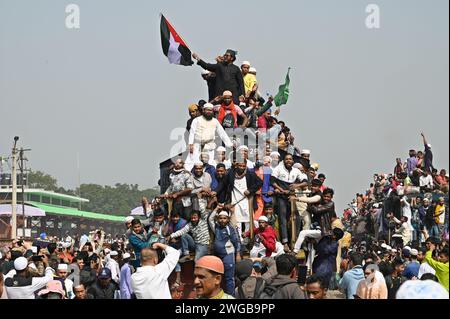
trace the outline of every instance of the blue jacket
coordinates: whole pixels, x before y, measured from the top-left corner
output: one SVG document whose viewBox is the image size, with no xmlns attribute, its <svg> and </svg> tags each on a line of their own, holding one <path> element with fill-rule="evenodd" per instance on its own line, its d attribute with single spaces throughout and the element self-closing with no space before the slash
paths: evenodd
<svg viewBox="0 0 450 319">
<path fill-rule="evenodd" d="M 136 262 L 132 265 L 136 267 L 140 266 L 140 262 L 141 254 L 142 249 L 147 248 L 149 244 L 147 236 L 144 234 L 139 235 L 141 236 L 136 235 L 133 231 L 129 238 L 129 241 L 133 248 L 137 262 Z"/>
<path fill-rule="evenodd" d="M 361 280 L 365 279 L 364 274 L 362 267 L 363 266 L 355 266 L 354 268 L 345 272 L 342 278 L 339 283 L 339 288 L 345 291 L 345 292 L 347 299 L 354 299 L 354 296 L 356 293 L 358 285 Z"/>
<path fill-rule="evenodd" d="M 216 222 L 214 232 L 215 232 L 214 249 L 215 255 L 222 258 L 230 254 L 234 254 L 238 251 L 240 251 L 240 243 L 236 229 L 229 225 L 222 227 Z"/>
</svg>

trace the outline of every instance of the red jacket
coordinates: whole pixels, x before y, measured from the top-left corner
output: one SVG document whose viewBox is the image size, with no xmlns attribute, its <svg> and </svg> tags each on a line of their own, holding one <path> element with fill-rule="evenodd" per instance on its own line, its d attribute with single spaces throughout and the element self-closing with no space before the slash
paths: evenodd
<svg viewBox="0 0 450 319">
<path fill-rule="evenodd" d="M 276 232 L 273 228 L 271 225 L 267 226 L 263 232 L 258 228 L 254 228 L 254 234 L 259 236 L 261 239 L 261 243 L 265 246 L 266 250 L 266 257 L 271 257 L 272 253 L 276 251 Z M 247 232 L 246 236 L 248 236 L 250 232 Z"/>
</svg>

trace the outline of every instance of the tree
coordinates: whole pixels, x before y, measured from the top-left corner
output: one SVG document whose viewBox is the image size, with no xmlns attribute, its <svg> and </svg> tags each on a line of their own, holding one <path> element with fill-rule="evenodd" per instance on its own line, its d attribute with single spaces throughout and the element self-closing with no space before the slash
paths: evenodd
<svg viewBox="0 0 450 319">
<path fill-rule="evenodd" d="M 28 184 L 30 188 L 41 188 L 50 191 L 54 191 L 58 190 L 57 180 L 53 177 L 41 171 L 31 171 L 28 175 Z"/>
</svg>

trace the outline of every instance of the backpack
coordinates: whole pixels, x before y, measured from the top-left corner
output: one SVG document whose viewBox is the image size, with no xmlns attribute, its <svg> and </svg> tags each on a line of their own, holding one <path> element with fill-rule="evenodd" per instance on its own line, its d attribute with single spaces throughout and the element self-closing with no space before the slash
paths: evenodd
<svg viewBox="0 0 450 319">
<path fill-rule="evenodd" d="M 260 278 L 261 277 L 256 278 L 256 283 L 255 288 L 253 294 L 253 296 L 246 296 L 242 287 L 247 280 L 252 279 L 254 278 L 249 277 L 251 278 L 248 278 L 242 283 L 238 286 L 236 299 L 260 299 L 265 287 L 265 283 L 264 279 Z"/>
<path fill-rule="evenodd" d="M 235 120 L 233 115 L 234 114 L 230 113 L 226 115 L 222 121 L 222 123 L 221 123 L 223 128 L 234 128 L 235 124 Z"/>
<path fill-rule="evenodd" d="M 298 285 L 296 282 L 289 282 L 278 286 L 268 285 L 265 286 L 263 291 L 260 296 L 260 299 L 281 299 L 279 295 L 280 295 L 281 289 L 285 287 L 286 286 L 293 284 Z"/>
</svg>

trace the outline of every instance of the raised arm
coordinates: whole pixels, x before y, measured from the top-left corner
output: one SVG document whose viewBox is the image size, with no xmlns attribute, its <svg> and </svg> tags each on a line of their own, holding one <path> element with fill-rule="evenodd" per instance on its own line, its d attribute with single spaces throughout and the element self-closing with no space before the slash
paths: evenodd
<svg viewBox="0 0 450 319">
<path fill-rule="evenodd" d="M 216 72 L 217 68 L 218 68 L 218 64 L 211 64 L 207 63 L 201 59 L 198 55 L 199 54 L 193 53 L 193 55 L 192 55 L 195 60 L 197 60 L 197 64 L 203 68 L 204 69 L 212 72 Z"/>
<path fill-rule="evenodd" d="M 424 134 L 425 133 L 421 133 L 422 139 L 423 137 L 423 142 L 425 146 L 428 145 L 428 142 Z"/>
</svg>

